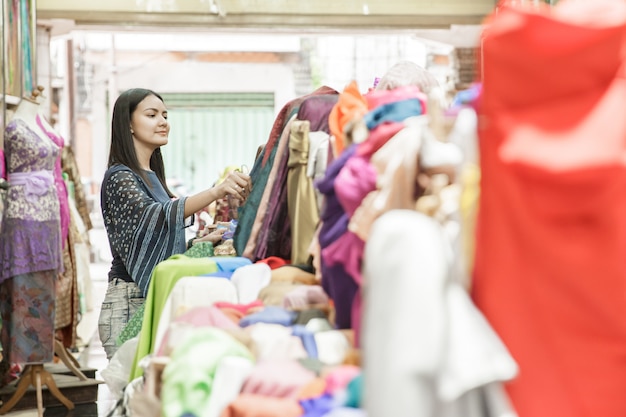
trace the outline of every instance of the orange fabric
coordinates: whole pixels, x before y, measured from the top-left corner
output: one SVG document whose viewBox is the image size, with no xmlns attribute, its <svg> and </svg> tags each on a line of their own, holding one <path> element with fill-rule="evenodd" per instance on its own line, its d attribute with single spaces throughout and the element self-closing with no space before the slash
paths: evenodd
<svg viewBox="0 0 626 417">
<path fill-rule="evenodd" d="M 366 100 L 359 91 L 356 81 L 352 81 L 343 91 L 339 96 L 338 101 L 329 114 L 329 128 L 335 139 L 334 145 L 335 147 L 335 155 L 341 154 L 345 148 L 344 137 L 344 129 L 346 124 L 358 117 L 360 117 L 367 113 L 368 109 Z"/>
<path fill-rule="evenodd" d="M 554 8 L 525 9 L 502 8 L 489 22 L 483 41 L 484 84 L 479 106 L 481 179 L 473 289 L 474 299 L 519 364 L 521 374 L 506 387 L 519 417 L 626 417 L 626 261 L 626 157 L 626 57 L 626 4 L 620 0 L 601 0 L 590 2 L 562 1 Z"/>
<path fill-rule="evenodd" d="M 325 379 L 319 377 L 314 379 L 307 384 L 303 386 L 297 394 L 296 397 L 297 400 L 304 400 L 319 397 L 325 393 L 326 388 L 327 384 Z"/>
<path fill-rule="evenodd" d="M 296 400 L 262 396 L 253 394 L 240 394 L 234 401 L 230 403 L 226 409 L 221 413 L 221 417 L 297 417 L 303 414 L 302 408 Z"/>
</svg>

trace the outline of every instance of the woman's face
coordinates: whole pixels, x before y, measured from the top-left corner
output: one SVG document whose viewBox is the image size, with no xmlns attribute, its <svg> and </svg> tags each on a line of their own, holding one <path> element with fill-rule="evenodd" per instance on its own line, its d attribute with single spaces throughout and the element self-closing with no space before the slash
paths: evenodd
<svg viewBox="0 0 626 417">
<path fill-rule="evenodd" d="M 147 148 L 152 151 L 163 145 L 167 144 L 170 127 L 167 118 L 167 110 L 163 102 L 157 97 L 153 95 L 149 95 L 140 102 L 131 116 L 131 131 L 136 146 Z"/>
</svg>

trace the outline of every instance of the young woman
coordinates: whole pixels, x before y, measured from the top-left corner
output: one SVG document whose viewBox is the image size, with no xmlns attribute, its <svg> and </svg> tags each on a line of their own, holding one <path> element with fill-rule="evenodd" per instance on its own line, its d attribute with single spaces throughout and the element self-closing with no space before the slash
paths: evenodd
<svg viewBox="0 0 626 417">
<path fill-rule="evenodd" d="M 252 188 L 249 176 L 234 170 L 218 185 L 191 196 L 176 199 L 166 185 L 163 160 L 160 147 L 167 144 L 170 127 L 167 118 L 167 109 L 161 97 L 155 92 L 144 89 L 131 89 L 121 94 L 114 105 L 112 120 L 112 133 L 108 169 L 104 176 L 101 189 L 101 208 L 113 258 L 109 278 L 109 282 L 99 319 L 99 335 L 109 360 L 117 349 L 116 340 L 129 319 L 144 301 L 153 268 L 160 262 L 177 253 L 183 253 L 186 249 L 184 219 L 219 199 L 229 195 L 244 201 Z M 222 231 L 216 231 L 201 239 L 214 242 L 220 241 Z"/>
</svg>

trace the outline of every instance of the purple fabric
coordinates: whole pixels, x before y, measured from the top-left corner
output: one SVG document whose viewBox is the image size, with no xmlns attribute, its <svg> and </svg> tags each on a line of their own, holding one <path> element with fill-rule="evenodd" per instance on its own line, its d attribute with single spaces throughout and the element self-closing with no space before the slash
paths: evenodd
<svg viewBox="0 0 626 417">
<path fill-rule="evenodd" d="M 351 305 L 358 288 L 357 284 L 346 270 L 342 264 L 329 265 L 324 256 L 324 249 L 331 245 L 347 232 L 347 227 L 349 219 L 339 201 L 335 192 L 335 179 L 348 160 L 354 155 L 357 146 L 353 145 L 347 149 L 327 167 L 326 176 L 316 184 L 319 190 L 325 197 L 325 205 L 320 217 L 323 222 L 318 237 L 322 254 L 321 259 L 322 281 L 322 287 L 334 302 L 336 315 L 335 321 L 338 328 L 351 328 Z"/>
<path fill-rule="evenodd" d="M 53 174 L 49 171 L 32 171 L 34 172 L 16 173 L 10 174 L 8 180 L 11 185 L 20 185 L 24 186 L 24 194 L 26 199 L 30 202 L 36 203 L 38 197 L 45 195 L 48 192 L 49 188 L 54 182 Z"/>
<path fill-rule="evenodd" d="M 39 196 L 34 202 L 27 199 L 25 185 L 10 184 L 0 238 L 0 282 L 10 277 L 39 271 L 58 270 L 62 266 L 59 202 L 54 184 L 51 183 L 45 193 Z M 7 163 L 7 172 L 11 175 L 19 173 L 29 173 L 35 171 L 53 171 L 60 149 L 49 140 L 39 137 L 23 120 L 15 118 L 5 127 L 5 152 Z"/>
<path fill-rule="evenodd" d="M 301 407 L 303 408 L 304 413 L 301 417 L 321 417 L 325 416 L 328 412 L 334 408 L 336 404 L 334 399 L 331 395 L 327 394 L 323 394 L 322 396 L 314 398 L 300 400 L 299 402 Z"/>
<path fill-rule="evenodd" d="M 336 91 L 335 93 L 322 95 L 312 96 L 305 99 L 301 104 L 296 117 L 297 120 L 307 120 L 310 124 L 310 132 L 321 131 L 330 134 L 328 122 L 329 115 L 332 109 L 338 101 L 339 94 Z"/>
<path fill-rule="evenodd" d="M 255 259 L 264 259 L 270 256 L 277 256 L 283 259 L 291 259 L 291 253 L 290 224 L 286 205 L 287 197 L 287 191 L 288 155 L 284 155 L 280 160 L 280 165 L 277 172 L 268 203 L 267 211 L 257 239 L 257 243 L 254 256 Z M 289 150 L 286 146 L 284 151 L 288 154 Z M 286 128 L 289 128 L 289 123 Z"/>
<path fill-rule="evenodd" d="M 337 176 L 335 182 L 335 192 L 341 205 L 351 218 L 355 211 L 360 206 L 365 196 L 376 189 L 376 184 L 377 172 L 366 157 L 356 155 L 348 160 Z"/>
<path fill-rule="evenodd" d="M 41 121 L 39 114 L 36 119 L 38 125 L 59 148 L 59 156 L 55 162 L 54 173 L 54 180 L 59 201 L 60 213 L 61 233 L 62 244 L 64 248 L 69 233 L 70 215 L 67 186 L 62 175 L 62 161 L 60 155 L 60 153 L 64 146 L 64 142 L 63 138 L 46 129 Z"/>
<path fill-rule="evenodd" d="M 251 314 L 244 317 L 239 321 L 240 327 L 246 327 L 258 323 L 262 323 L 277 324 L 285 326 L 289 326 L 294 323 L 297 317 L 297 313 L 293 311 L 290 311 L 280 307 L 272 306 L 267 306 L 257 313 Z"/>
</svg>

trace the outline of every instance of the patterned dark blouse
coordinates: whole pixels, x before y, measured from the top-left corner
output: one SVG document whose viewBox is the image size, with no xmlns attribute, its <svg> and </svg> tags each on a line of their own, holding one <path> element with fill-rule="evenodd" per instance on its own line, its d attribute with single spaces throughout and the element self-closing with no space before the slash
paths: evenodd
<svg viewBox="0 0 626 417">
<path fill-rule="evenodd" d="M 141 177 L 123 165 L 115 165 L 106 171 L 101 190 L 101 208 L 113 258 L 112 267 L 109 278 L 121 278 L 128 281 L 132 279 L 146 296 L 152 271 L 157 264 L 175 254 L 182 253 L 186 251 L 184 215 L 184 205 L 186 197 L 174 200 L 169 198 L 153 173 L 149 176 L 155 184 L 148 185 Z"/>
</svg>

